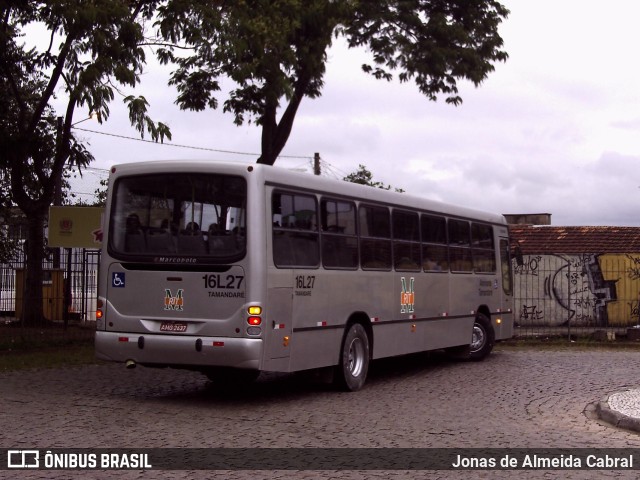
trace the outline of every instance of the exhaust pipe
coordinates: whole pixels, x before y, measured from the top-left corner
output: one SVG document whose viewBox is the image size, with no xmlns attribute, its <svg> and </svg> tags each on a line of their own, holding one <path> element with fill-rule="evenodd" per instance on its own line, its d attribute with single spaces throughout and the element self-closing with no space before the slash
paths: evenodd
<svg viewBox="0 0 640 480">
<path fill-rule="evenodd" d="M 126 369 L 134 369 L 137 365 L 135 361 L 130 359 L 126 361 L 125 364 Z"/>
</svg>

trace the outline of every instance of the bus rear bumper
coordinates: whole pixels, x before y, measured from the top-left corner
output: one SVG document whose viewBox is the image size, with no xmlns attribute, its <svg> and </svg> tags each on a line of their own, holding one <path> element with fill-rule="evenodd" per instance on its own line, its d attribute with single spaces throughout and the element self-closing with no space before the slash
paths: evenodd
<svg viewBox="0 0 640 480">
<path fill-rule="evenodd" d="M 133 362 L 137 364 L 149 366 L 201 367 L 220 366 L 245 369 L 259 370 L 262 351 L 262 339 L 216 337 L 202 337 L 171 335 L 156 335 L 114 332 L 97 331 L 95 338 L 95 350 L 97 359 L 116 362 Z"/>
</svg>

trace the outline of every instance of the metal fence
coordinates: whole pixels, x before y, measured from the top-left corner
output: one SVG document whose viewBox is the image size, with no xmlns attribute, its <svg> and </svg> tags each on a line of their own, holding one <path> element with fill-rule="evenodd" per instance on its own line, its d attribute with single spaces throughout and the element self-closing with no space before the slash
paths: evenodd
<svg viewBox="0 0 640 480">
<path fill-rule="evenodd" d="M 22 308 L 25 276 L 25 261 L 23 252 L 19 252 L 14 260 L 5 264 L 0 264 L 0 348 L 24 341 L 41 340 L 45 342 L 91 338 L 95 329 L 95 318 L 100 251 L 91 249 L 60 249 L 51 251 L 43 265 L 44 270 L 41 297 L 27 300 L 42 302 L 44 321 L 36 327 L 24 326 L 20 320 Z"/>
<path fill-rule="evenodd" d="M 640 254 L 598 254 L 558 255 L 525 255 L 523 265 L 514 265 L 514 283 L 516 336 L 524 337 L 539 336 L 590 336 L 600 339 L 612 340 L 623 337 L 635 340 L 640 337 L 638 300 L 640 291 Z"/>
</svg>

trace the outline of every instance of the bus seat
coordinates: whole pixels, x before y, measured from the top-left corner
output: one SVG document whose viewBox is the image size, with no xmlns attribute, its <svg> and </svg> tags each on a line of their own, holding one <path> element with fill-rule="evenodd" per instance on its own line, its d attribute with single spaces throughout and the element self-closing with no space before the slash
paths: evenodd
<svg viewBox="0 0 640 480">
<path fill-rule="evenodd" d="M 279 266 L 287 266 L 295 264 L 295 260 L 290 237 L 288 233 L 278 232 L 273 237 L 273 255 L 274 263 Z"/>
<path fill-rule="evenodd" d="M 146 249 L 144 233 L 142 231 L 138 215 L 134 213 L 129 215 L 126 220 L 125 243 L 125 250 L 129 252 L 142 252 Z"/>
<path fill-rule="evenodd" d="M 137 233 L 127 233 L 125 237 L 125 250 L 128 252 L 133 252 L 137 253 L 144 252 L 146 249 L 145 239 L 144 235 L 141 231 Z"/>
<path fill-rule="evenodd" d="M 173 237 L 168 230 L 158 229 L 152 229 L 147 232 L 147 246 L 151 253 L 175 253 L 176 250 Z"/>
<path fill-rule="evenodd" d="M 210 254 L 220 256 L 229 255 L 233 254 L 237 252 L 237 246 L 236 241 L 234 236 L 226 235 L 219 235 L 215 236 L 209 235 L 207 242 L 209 247 Z"/>
<path fill-rule="evenodd" d="M 204 239 L 202 236 L 180 234 L 177 239 L 178 253 L 193 254 L 206 254 L 206 249 Z"/>
<path fill-rule="evenodd" d="M 295 236 L 292 240 L 291 244 L 295 261 L 295 265 L 306 266 L 317 266 L 319 262 L 319 258 L 317 237 L 313 238 Z"/>
</svg>

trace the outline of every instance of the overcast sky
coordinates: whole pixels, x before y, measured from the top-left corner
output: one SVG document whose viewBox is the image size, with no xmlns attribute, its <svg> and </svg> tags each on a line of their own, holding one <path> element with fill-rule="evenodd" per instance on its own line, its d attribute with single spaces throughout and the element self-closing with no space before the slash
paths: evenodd
<svg viewBox="0 0 640 480">
<path fill-rule="evenodd" d="M 601 225 L 640 226 L 640 180 L 636 174 L 640 169 L 640 27 L 640 2 L 633 0 L 612 0 L 608 2 L 503 0 L 512 13 L 500 29 L 509 57 L 477 88 L 467 84 L 460 85 L 463 104 L 457 107 L 425 99 L 413 83 L 400 84 L 374 80 L 359 70 L 367 53 L 349 50 L 338 44 L 331 50 L 322 98 L 303 100 L 284 154 L 295 158 L 280 158 L 275 166 L 311 170 L 311 158 L 316 151 L 322 156 L 324 175 L 342 178 L 364 164 L 378 180 L 416 195 L 501 213 L 551 213 L 553 225 Z M 152 118 L 170 124 L 174 143 L 218 151 L 161 146 L 86 132 L 76 132 L 88 141 L 96 160 L 92 167 L 105 169 L 115 163 L 159 159 L 206 159 L 254 162 L 259 152 L 260 130 L 254 126 L 235 127 L 232 116 L 219 110 L 196 113 L 180 112 L 173 102 L 176 93 L 166 85 L 167 71 L 150 67 L 138 92 L 150 101 Z M 114 104 L 109 121 L 101 125 L 88 121 L 76 127 L 135 138 L 124 109 Z M 82 185 L 73 185 L 77 191 L 93 191 L 93 182 L 101 173 L 88 171 Z M 243 156 L 219 151 L 250 153 Z"/>
</svg>

